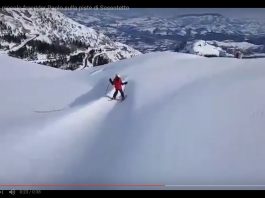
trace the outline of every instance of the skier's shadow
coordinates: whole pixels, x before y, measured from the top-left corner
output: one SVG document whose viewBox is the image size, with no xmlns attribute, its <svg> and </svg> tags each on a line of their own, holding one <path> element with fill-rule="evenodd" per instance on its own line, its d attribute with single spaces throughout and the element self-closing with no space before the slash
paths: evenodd
<svg viewBox="0 0 265 198">
<path fill-rule="evenodd" d="M 107 86 L 108 86 L 108 80 L 107 82 L 105 78 L 103 79 L 102 79 L 90 90 L 84 94 L 75 99 L 72 103 L 70 103 L 68 107 L 71 108 L 88 104 L 93 101 L 97 100 L 103 96 L 104 96 L 105 93 L 103 92 L 105 91 Z M 110 85 L 108 90 L 111 90 L 111 86 Z"/>
</svg>

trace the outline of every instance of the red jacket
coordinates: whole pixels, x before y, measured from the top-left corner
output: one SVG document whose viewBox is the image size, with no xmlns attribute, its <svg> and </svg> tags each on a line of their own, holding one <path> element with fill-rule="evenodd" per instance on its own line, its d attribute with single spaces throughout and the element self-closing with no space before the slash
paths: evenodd
<svg viewBox="0 0 265 198">
<path fill-rule="evenodd" d="M 117 77 L 113 80 L 113 84 L 115 88 L 115 89 L 120 90 L 122 90 L 122 84 L 123 84 L 121 79 Z"/>
</svg>

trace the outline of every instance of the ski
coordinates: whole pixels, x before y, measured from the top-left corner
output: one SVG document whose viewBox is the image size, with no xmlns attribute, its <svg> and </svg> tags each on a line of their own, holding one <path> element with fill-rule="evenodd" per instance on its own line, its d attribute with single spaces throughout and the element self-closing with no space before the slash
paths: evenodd
<svg viewBox="0 0 265 198">
<path fill-rule="evenodd" d="M 107 101 L 113 101 L 114 100 L 122 102 L 126 99 L 127 95 L 126 94 L 124 99 L 123 101 L 121 97 L 119 98 L 113 99 L 113 98 L 109 96 L 105 96 L 110 99 Z"/>
</svg>

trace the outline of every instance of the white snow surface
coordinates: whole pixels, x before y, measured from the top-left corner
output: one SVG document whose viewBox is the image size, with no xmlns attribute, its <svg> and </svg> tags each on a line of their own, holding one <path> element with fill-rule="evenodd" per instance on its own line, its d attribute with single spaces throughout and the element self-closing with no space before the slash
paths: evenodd
<svg viewBox="0 0 265 198">
<path fill-rule="evenodd" d="M 0 130 L 1 134 L 0 143 L 0 184 L 148 184 L 193 185 L 265 185 L 265 93 L 264 89 L 265 79 L 264 59 L 207 58 L 195 55 L 169 52 L 161 52 L 142 55 L 103 66 L 70 72 L 42 66 L 3 55 L 0 55 L 0 85 L 1 93 Z M 128 98 L 123 102 L 110 101 L 105 95 L 109 77 L 113 77 L 117 73 L 121 74 L 124 80 L 129 82 L 125 89 Z M 52 189 L 52 187 L 34 187 L 34 189 Z M 76 189 L 79 187 L 60 187 L 60 189 Z M 108 95 L 113 94 L 113 89 L 108 88 Z M 112 187 L 100 187 L 107 190 Z"/>
</svg>

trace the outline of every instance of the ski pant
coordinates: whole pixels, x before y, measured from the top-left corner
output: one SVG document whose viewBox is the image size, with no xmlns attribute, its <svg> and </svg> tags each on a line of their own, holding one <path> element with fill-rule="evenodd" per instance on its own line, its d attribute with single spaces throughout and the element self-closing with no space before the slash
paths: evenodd
<svg viewBox="0 0 265 198">
<path fill-rule="evenodd" d="M 118 93 L 118 90 L 121 94 L 123 100 L 124 98 L 124 93 L 122 89 L 121 90 L 117 89 L 116 89 L 113 95 L 113 97 L 115 100 Z"/>
</svg>

